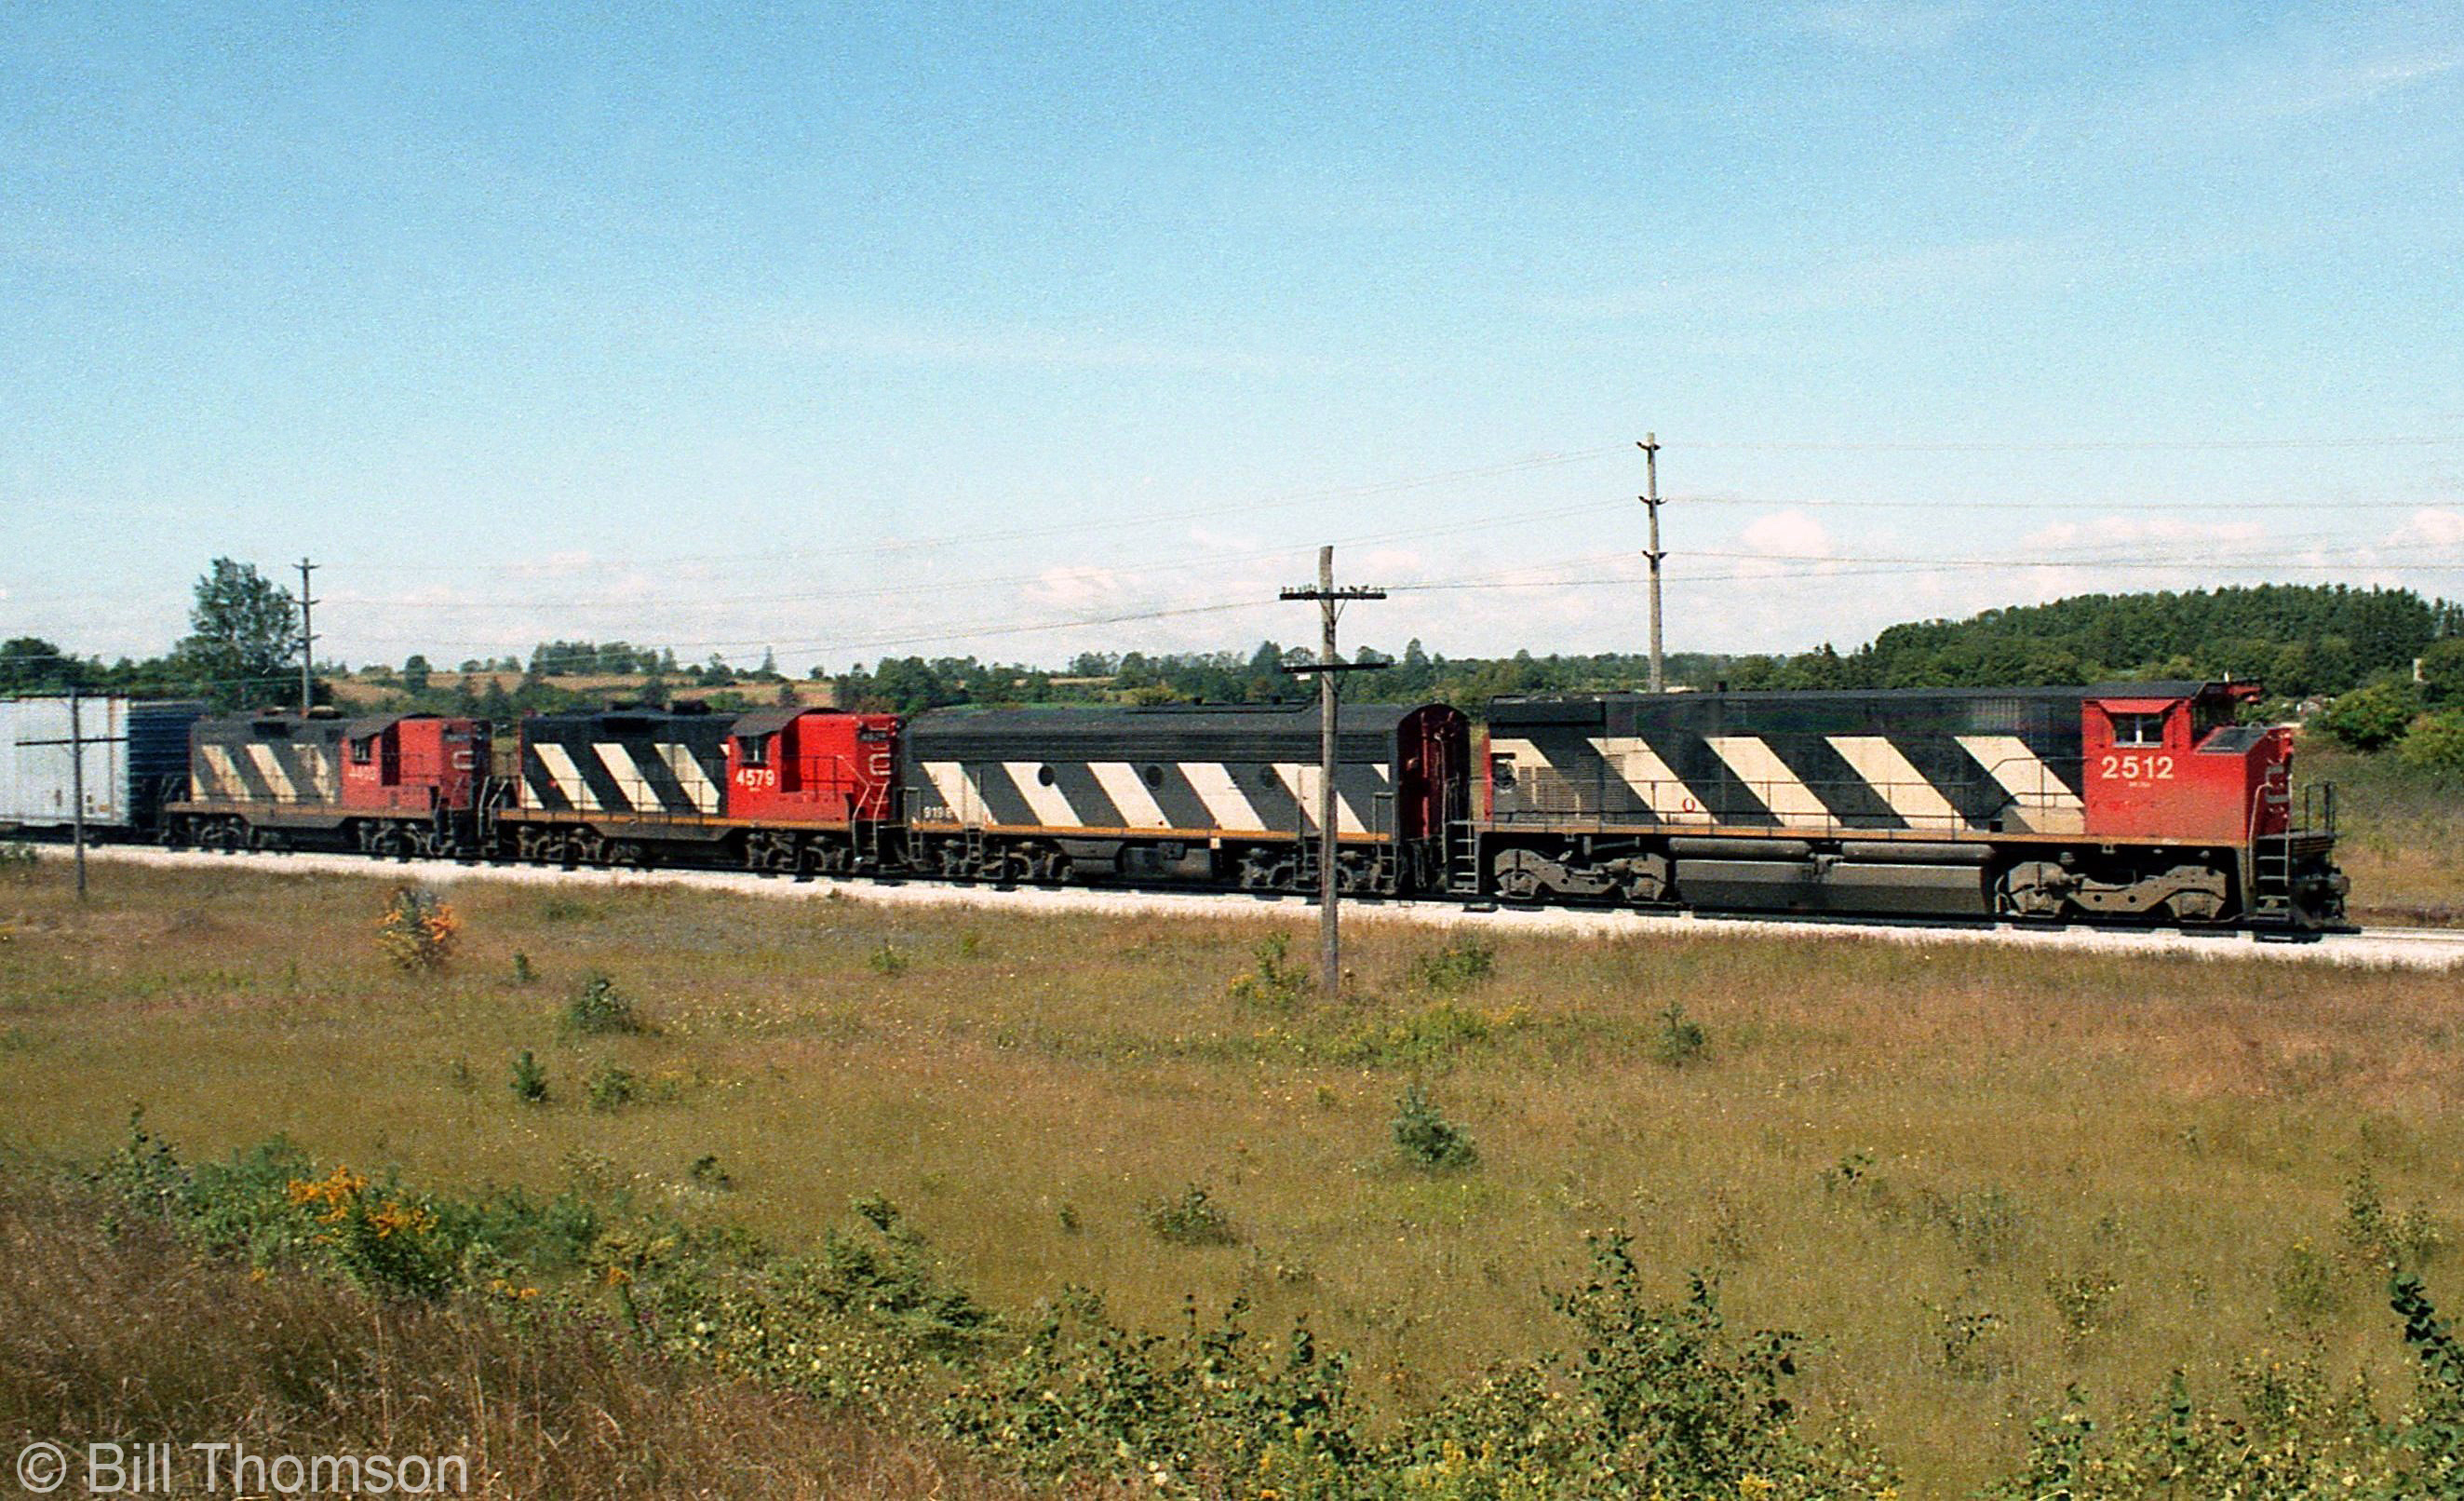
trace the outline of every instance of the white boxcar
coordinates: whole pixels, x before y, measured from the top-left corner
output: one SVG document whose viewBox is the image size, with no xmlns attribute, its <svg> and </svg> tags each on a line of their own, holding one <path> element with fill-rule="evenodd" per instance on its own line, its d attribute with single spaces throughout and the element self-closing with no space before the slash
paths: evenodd
<svg viewBox="0 0 2464 1501">
<path fill-rule="evenodd" d="M 77 700 L 77 732 L 87 741 L 82 750 L 85 820 L 91 828 L 133 831 L 150 828 L 164 794 L 186 784 L 188 728 L 202 711 L 195 703 L 141 701 L 119 695 L 93 695 Z M 71 739 L 71 700 L 62 695 L 0 700 L 0 827 L 41 828 L 65 828 L 75 821 L 73 790 L 76 781 Z"/>
</svg>

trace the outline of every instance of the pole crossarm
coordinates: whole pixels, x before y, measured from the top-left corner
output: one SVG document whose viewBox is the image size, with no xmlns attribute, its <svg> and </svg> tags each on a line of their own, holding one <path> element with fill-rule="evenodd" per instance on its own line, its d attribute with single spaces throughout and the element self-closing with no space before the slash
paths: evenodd
<svg viewBox="0 0 2464 1501">
<path fill-rule="evenodd" d="M 1336 662 L 1283 665 L 1278 671 L 1289 675 L 1311 675 L 1320 673 L 1383 670 L 1394 665 L 1388 662 Z"/>
</svg>

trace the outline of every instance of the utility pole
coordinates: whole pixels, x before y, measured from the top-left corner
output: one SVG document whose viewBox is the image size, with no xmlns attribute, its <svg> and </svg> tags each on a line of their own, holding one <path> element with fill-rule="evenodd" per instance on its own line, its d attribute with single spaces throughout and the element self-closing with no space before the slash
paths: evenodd
<svg viewBox="0 0 2464 1501">
<path fill-rule="evenodd" d="M 1282 600 L 1313 600 L 1321 605 L 1322 640 L 1320 658 L 1316 664 L 1287 666 L 1282 671 L 1297 675 L 1315 674 L 1318 678 L 1321 718 L 1318 815 L 1321 925 L 1321 987 L 1330 1000 L 1340 994 L 1338 801 L 1336 787 L 1338 735 L 1336 675 L 1343 672 L 1382 667 L 1383 663 L 1345 663 L 1337 648 L 1337 625 L 1340 603 L 1350 600 L 1381 600 L 1387 597 L 1384 590 L 1363 587 L 1336 588 L 1333 578 L 1333 546 L 1320 547 L 1317 587 L 1281 590 Z"/>
<path fill-rule="evenodd" d="M 72 761 L 73 839 L 75 855 L 77 894 L 80 902 L 86 900 L 88 892 L 82 753 L 84 746 L 81 725 L 81 699 L 77 688 L 73 685 L 69 688 L 70 734 L 69 738 Z"/>
<path fill-rule="evenodd" d="M 1649 569 L 1649 646 L 1648 691 L 1655 695 L 1664 692 L 1662 632 L 1661 563 L 1664 556 L 1660 539 L 1660 507 L 1662 502 L 1657 489 L 1656 461 L 1659 446 L 1652 431 L 1639 445 L 1646 458 L 1646 493 L 1639 498 L 1646 505 L 1649 519 L 1649 549 L 1646 554 Z"/>
<path fill-rule="evenodd" d="M 125 737 L 107 736 L 89 739 L 82 732 L 80 689 L 73 685 L 66 690 L 70 732 L 66 738 L 18 741 L 20 747 L 52 746 L 68 748 L 71 755 L 72 828 L 77 898 L 83 902 L 88 893 L 86 850 L 87 844 L 83 763 L 83 750 L 90 745 L 124 742 Z"/>
<path fill-rule="evenodd" d="M 302 621 L 302 659 L 300 673 L 300 712 L 304 717 L 313 705 L 313 648 L 316 637 L 311 625 L 311 608 L 316 602 L 310 597 L 310 576 L 316 566 L 304 556 L 297 565 L 301 579 L 300 603 Z"/>
</svg>

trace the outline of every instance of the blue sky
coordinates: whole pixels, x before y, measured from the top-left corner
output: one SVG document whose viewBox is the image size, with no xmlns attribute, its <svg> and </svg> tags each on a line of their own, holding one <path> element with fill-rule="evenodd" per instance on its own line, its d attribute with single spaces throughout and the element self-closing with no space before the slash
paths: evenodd
<svg viewBox="0 0 2464 1501">
<path fill-rule="evenodd" d="M 354 661 L 519 652 L 543 634 L 618 636 L 803 667 L 911 651 L 1057 661 L 1088 646 L 1191 649 L 1307 636 L 1302 608 L 1270 601 L 1331 540 L 1348 576 L 1417 589 L 1354 616 L 1353 639 L 1453 651 L 1639 649 L 1638 435 L 1662 439 L 1673 648 L 1779 649 L 1859 641 L 1890 621 L 2092 589 L 2347 578 L 2464 596 L 2464 8 L 1849 4 L 1734 6 L 1053 9 L 750 10 L 722 24 L 662 8 L 17 6 L 0 15 L 0 629 L 116 654 L 167 644 L 208 558 L 319 559 L 327 651 Z"/>
</svg>

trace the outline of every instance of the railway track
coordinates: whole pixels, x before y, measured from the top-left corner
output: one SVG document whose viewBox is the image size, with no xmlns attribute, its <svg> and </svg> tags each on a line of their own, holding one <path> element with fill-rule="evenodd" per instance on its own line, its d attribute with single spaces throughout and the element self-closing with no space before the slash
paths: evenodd
<svg viewBox="0 0 2464 1501">
<path fill-rule="evenodd" d="M 2178 954 L 2194 958 L 2435 970 L 2464 966 L 2464 929 L 2383 928 L 2326 934 L 2299 942 L 2260 941 L 2252 933 L 1792 918 L 1618 910 L 1469 907 L 1453 900 L 1354 898 L 1346 905 L 1355 921 L 1440 927 L 1476 925 L 1498 932 L 1595 937 L 1755 935 L 1804 938 L 2032 947 L 2070 953 Z M 1003 888 L 910 880 L 812 878 L 804 881 L 736 872 L 672 869 L 645 872 L 520 865 L 469 865 L 448 860 L 372 861 L 361 856 L 309 853 L 205 854 L 129 846 L 103 846 L 89 851 L 91 860 L 178 868 L 214 861 L 274 872 L 411 877 L 441 884 L 474 880 L 605 889 L 676 883 L 787 899 L 841 895 L 889 906 L 965 906 L 1018 912 L 1115 916 L 1242 916 L 1277 912 L 1303 914 L 1313 905 L 1308 898 L 1203 892 L 1121 891 L 1081 887 Z M 67 851 L 45 846 L 44 860 L 66 859 Z"/>
</svg>

